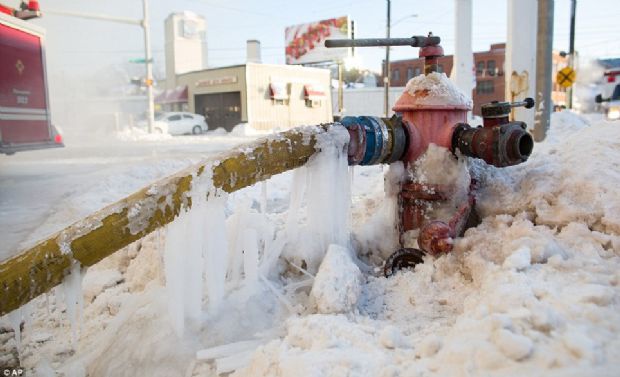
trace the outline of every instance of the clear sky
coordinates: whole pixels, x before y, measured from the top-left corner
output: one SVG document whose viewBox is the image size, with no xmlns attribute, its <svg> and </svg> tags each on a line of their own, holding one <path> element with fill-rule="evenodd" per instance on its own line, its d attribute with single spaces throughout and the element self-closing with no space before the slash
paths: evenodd
<svg viewBox="0 0 620 377">
<path fill-rule="evenodd" d="M 261 40 L 263 63 L 284 63 L 284 30 L 286 26 L 345 15 L 349 15 L 356 22 L 356 37 L 385 37 L 386 0 L 316 0 L 310 1 L 288 0 L 150 0 L 152 27 L 152 42 L 157 72 L 164 73 L 163 34 L 163 21 L 170 12 L 189 10 L 204 16 L 208 22 L 209 65 L 213 67 L 243 63 L 245 59 L 245 40 L 256 39 Z M 105 22 L 48 15 L 34 22 L 47 28 L 49 69 L 61 70 L 66 73 L 96 71 L 97 67 L 124 64 L 130 59 L 143 56 L 142 32 L 139 27 Z M 620 57 L 620 0 L 579 0 L 577 12 L 576 47 L 583 57 Z M 454 0 L 392 0 L 392 36 L 397 37 L 425 34 L 430 31 L 441 37 L 446 54 L 454 51 Z M 473 51 L 487 50 L 490 44 L 506 41 L 506 0 L 474 0 Z M 42 11 L 47 9 L 101 13 L 123 17 L 140 18 L 142 13 L 142 0 L 40 0 Z M 570 0 L 555 0 L 554 48 L 568 51 Z M 368 48 L 358 51 L 366 67 L 379 71 L 384 54 L 383 48 Z M 417 57 L 417 48 L 397 47 L 392 50 L 393 60 Z M 17 0 L 0 0 L 14 6 Z M 407 17 L 414 14 L 418 17 Z"/>
</svg>

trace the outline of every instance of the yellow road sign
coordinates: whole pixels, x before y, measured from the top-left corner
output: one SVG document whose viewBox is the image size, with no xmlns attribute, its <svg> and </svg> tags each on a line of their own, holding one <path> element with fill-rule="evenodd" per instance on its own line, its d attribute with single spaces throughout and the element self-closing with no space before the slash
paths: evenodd
<svg viewBox="0 0 620 377">
<path fill-rule="evenodd" d="M 556 78 L 556 82 L 561 86 L 567 88 L 571 86 L 575 82 L 576 78 L 576 72 L 570 67 L 566 67 L 557 72 Z"/>
</svg>

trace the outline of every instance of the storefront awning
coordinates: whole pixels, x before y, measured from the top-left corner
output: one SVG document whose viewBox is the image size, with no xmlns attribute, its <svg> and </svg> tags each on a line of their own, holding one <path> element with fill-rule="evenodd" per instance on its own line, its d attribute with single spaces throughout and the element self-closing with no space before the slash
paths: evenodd
<svg viewBox="0 0 620 377">
<path fill-rule="evenodd" d="M 271 99 L 278 100 L 284 100 L 288 99 L 288 96 L 287 87 L 286 83 L 280 82 L 271 82 L 269 87 L 270 95 Z"/>
<path fill-rule="evenodd" d="M 305 85 L 304 86 L 304 93 L 305 99 L 313 100 L 314 99 L 320 99 L 324 97 L 325 97 L 325 92 L 324 88 L 320 85 L 314 84 L 307 84 Z"/>
<path fill-rule="evenodd" d="M 155 103 L 162 104 L 184 103 L 188 103 L 188 90 L 187 86 L 183 86 L 173 89 L 169 89 L 162 92 L 155 97 Z"/>
</svg>

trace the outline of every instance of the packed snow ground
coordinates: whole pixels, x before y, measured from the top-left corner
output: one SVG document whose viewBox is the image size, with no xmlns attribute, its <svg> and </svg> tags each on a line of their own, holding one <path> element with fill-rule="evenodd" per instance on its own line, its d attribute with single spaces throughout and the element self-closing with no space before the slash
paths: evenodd
<svg viewBox="0 0 620 377">
<path fill-rule="evenodd" d="M 427 257 L 424 264 L 386 279 L 376 271 L 384 257 L 394 249 L 394 178 L 400 167 L 354 167 L 349 178 L 338 153 L 317 158 L 308 167 L 274 177 L 266 183 L 214 200 L 207 224 L 220 218 L 219 228 L 205 234 L 218 241 L 227 261 L 215 261 L 225 267 L 203 285 L 189 281 L 190 270 L 173 271 L 188 260 L 191 248 L 182 249 L 184 219 L 133 244 L 89 269 L 86 273 L 2 320 L 0 365 L 20 364 L 42 376 L 210 376 L 232 372 L 234 376 L 328 376 L 527 375 L 588 376 L 617 375 L 620 365 L 620 122 L 588 122 L 568 112 L 554 113 L 548 141 L 537 145 L 528 163 L 499 170 L 470 160 L 470 171 L 481 181 L 477 207 L 483 221 L 457 241 L 453 253 L 435 259 Z M 342 222 L 351 224 L 351 242 L 342 245 Z M 350 183 L 352 200 L 351 217 L 340 202 L 346 199 Z M 204 288 L 202 307 L 190 306 L 200 288 Z M 68 319 L 81 316 L 78 291 L 83 291 L 82 321 Z M 15 344 L 22 317 L 21 346 Z M 223 288 L 214 281 L 225 272 Z"/>
</svg>

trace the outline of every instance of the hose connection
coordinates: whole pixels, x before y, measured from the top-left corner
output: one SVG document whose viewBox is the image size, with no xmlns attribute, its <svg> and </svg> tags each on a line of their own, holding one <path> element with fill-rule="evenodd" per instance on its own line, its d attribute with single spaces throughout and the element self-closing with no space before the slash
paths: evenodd
<svg viewBox="0 0 620 377">
<path fill-rule="evenodd" d="M 512 103 L 502 102 L 493 102 L 482 106 L 483 126 L 475 128 L 462 122 L 455 127 L 452 139 L 452 152 L 459 150 L 463 155 L 482 159 L 489 164 L 499 167 L 516 165 L 526 161 L 532 152 L 534 144 L 533 138 L 526 130 L 526 123 L 518 121 L 510 122 L 508 116 L 513 108 L 519 106 L 530 108 L 534 106 L 534 101 L 527 97 L 524 101 Z"/>
<path fill-rule="evenodd" d="M 346 116 L 341 119 L 340 123 L 346 128 L 350 135 L 350 140 L 348 148 L 348 159 L 349 165 L 365 165 L 388 164 L 400 160 L 403 156 L 406 150 L 407 142 L 407 136 L 400 117 L 394 116 L 390 119 L 368 116 Z"/>
</svg>

